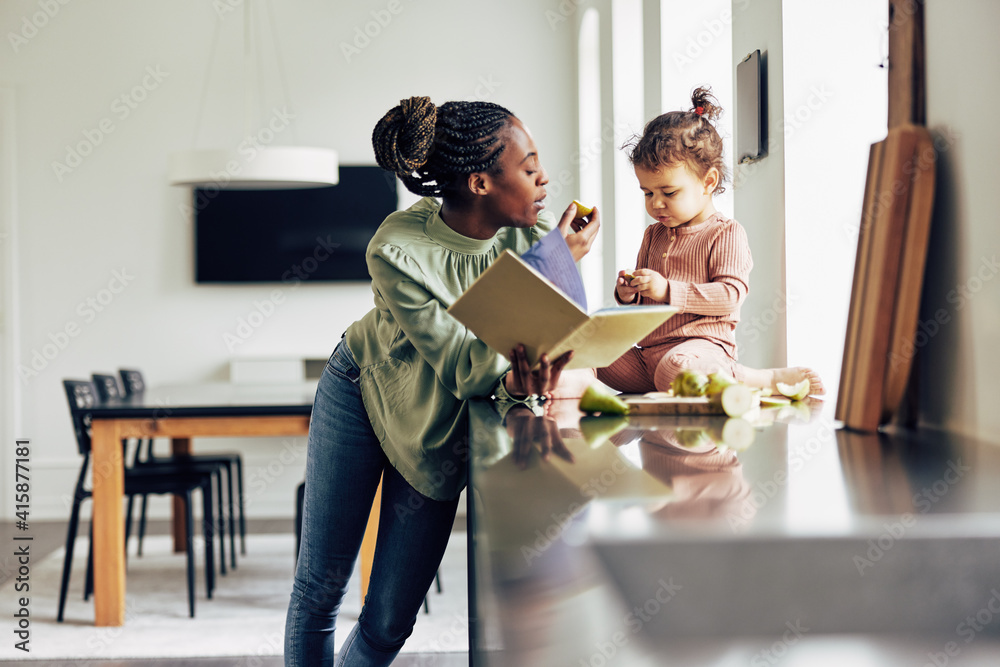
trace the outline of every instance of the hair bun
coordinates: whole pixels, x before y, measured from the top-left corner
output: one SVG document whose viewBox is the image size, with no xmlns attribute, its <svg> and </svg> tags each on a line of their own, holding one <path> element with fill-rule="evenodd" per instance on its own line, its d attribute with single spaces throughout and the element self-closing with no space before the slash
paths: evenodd
<svg viewBox="0 0 1000 667">
<path fill-rule="evenodd" d="M 691 111 L 708 120 L 713 121 L 719 118 L 722 113 L 722 109 L 717 100 L 711 93 L 710 87 L 698 87 L 693 91 L 691 99 L 692 103 L 692 107 Z"/>
<path fill-rule="evenodd" d="M 437 114 L 437 108 L 428 97 L 424 96 L 401 100 L 400 104 L 386 113 L 376 126 L 373 132 L 372 141 L 378 163 L 382 168 L 400 175 L 409 175 L 426 163 L 433 143 Z"/>
</svg>

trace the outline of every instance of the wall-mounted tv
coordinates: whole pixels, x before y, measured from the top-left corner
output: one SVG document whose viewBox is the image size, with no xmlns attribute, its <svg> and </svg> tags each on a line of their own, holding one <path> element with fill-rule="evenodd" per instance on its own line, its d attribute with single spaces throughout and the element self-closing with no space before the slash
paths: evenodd
<svg viewBox="0 0 1000 667">
<path fill-rule="evenodd" d="M 367 245 L 380 223 L 398 207 L 397 181 L 394 175 L 376 166 L 345 166 L 341 165 L 338 185 L 311 189 L 281 190 L 194 190 L 195 230 L 195 278 L 197 283 L 251 283 L 317 281 L 370 281 L 365 260 Z"/>
</svg>

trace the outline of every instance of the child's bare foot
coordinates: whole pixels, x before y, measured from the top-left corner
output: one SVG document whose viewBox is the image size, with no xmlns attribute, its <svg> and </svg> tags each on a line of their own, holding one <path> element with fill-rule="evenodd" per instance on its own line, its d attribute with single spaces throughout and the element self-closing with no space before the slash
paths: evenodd
<svg viewBox="0 0 1000 667">
<path fill-rule="evenodd" d="M 821 395 L 825 394 L 825 389 L 820 377 L 813 369 L 805 367 L 787 367 L 785 368 L 768 369 L 772 373 L 771 388 L 773 391 L 777 391 L 777 383 L 782 383 L 792 385 L 796 384 L 805 379 L 809 379 L 810 387 L 809 393 L 812 395 Z"/>
</svg>

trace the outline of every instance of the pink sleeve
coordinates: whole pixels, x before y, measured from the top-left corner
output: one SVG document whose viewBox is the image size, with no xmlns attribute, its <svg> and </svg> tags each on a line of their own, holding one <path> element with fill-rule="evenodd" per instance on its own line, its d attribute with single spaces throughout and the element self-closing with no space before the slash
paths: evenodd
<svg viewBox="0 0 1000 667">
<path fill-rule="evenodd" d="M 709 256 L 708 267 L 710 283 L 689 283 L 678 281 L 668 281 L 668 303 L 680 308 L 680 312 L 711 316 L 723 316 L 735 312 L 747 295 L 752 259 L 745 230 L 737 224 L 731 224 L 715 238 Z"/>
</svg>

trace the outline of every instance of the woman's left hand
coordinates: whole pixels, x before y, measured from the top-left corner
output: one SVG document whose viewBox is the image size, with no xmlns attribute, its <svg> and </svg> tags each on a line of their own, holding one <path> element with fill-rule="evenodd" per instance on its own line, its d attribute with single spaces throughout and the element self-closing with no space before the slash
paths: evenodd
<svg viewBox="0 0 1000 667">
<path fill-rule="evenodd" d="M 534 394 L 539 395 L 548 395 L 557 387 L 563 369 L 573 356 L 573 351 L 566 352 L 553 362 L 549 361 L 548 356 L 543 354 L 539 362 L 538 370 L 532 371 L 529 366 L 524 346 L 520 344 L 511 351 L 511 370 L 505 377 L 505 386 L 509 394 L 513 397 L 522 397 Z"/>
<path fill-rule="evenodd" d="M 577 207 L 575 203 L 571 203 L 564 213 L 558 225 L 558 229 L 565 239 L 575 261 L 578 261 L 588 253 L 596 239 L 600 228 L 600 214 L 596 207 L 585 218 L 575 218 Z"/>
</svg>

